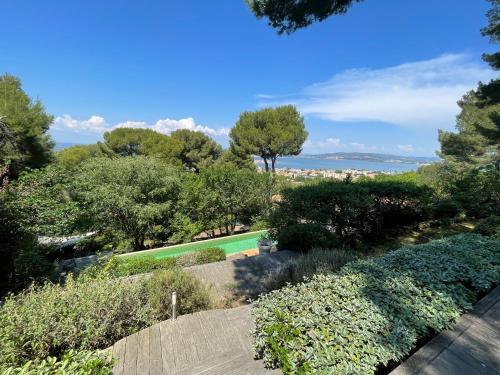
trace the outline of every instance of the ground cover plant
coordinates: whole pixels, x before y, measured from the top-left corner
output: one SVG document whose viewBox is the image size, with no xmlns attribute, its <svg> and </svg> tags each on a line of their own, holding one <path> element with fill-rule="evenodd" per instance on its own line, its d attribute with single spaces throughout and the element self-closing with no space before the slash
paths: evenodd
<svg viewBox="0 0 500 375">
<path fill-rule="evenodd" d="M 500 241 L 494 238 L 471 234 L 463 234 L 419 245 L 405 247 L 377 258 L 352 262 L 340 270 L 338 274 L 318 275 L 303 283 L 278 290 L 263 296 L 256 302 L 253 312 L 256 319 L 255 340 L 254 347 L 259 358 L 263 358 L 269 367 L 279 367 L 286 373 L 357 373 L 370 374 L 394 361 L 400 361 L 415 345 L 418 339 L 426 337 L 449 327 L 466 310 L 471 308 L 479 296 L 500 282 Z"/>
<path fill-rule="evenodd" d="M 0 369 L 2 375 L 43 375 L 47 374 L 54 375 L 69 375 L 73 374 L 86 375 L 110 375 L 112 372 L 112 367 L 113 361 L 109 355 L 95 351 L 76 351 L 70 350 L 59 359 L 55 357 L 48 357 L 41 361 L 29 361 L 19 367 L 12 366 L 4 369 Z"/>
</svg>

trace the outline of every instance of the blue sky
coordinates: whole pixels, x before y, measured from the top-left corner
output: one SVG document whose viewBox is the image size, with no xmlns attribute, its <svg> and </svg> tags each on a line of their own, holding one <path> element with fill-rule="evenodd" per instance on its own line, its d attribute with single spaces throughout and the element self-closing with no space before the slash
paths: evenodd
<svg viewBox="0 0 500 375">
<path fill-rule="evenodd" d="M 19 76 L 30 96 L 40 98 L 56 120 L 50 132 L 58 142 L 90 143 L 101 139 L 103 132 L 117 126 L 149 127 L 166 133 L 178 128 L 199 129 L 212 136 L 226 147 L 228 130 L 237 120 L 240 112 L 265 106 L 289 103 L 296 104 L 304 115 L 309 138 L 304 147 L 306 153 L 349 151 L 378 152 L 431 156 L 438 147 L 437 128 L 452 130 L 458 109 L 455 103 L 468 90 L 474 88 L 479 80 L 487 80 L 495 76 L 481 60 L 481 54 L 492 49 L 487 39 L 480 36 L 479 29 L 486 24 L 485 13 L 490 6 L 485 0 L 423 0 L 419 1 L 369 0 L 355 5 L 346 16 L 334 17 L 288 36 L 279 36 L 262 20 L 256 20 L 242 0 L 221 0 L 101 1 L 95 0 L 73 1 L 3 0 L 0 5 L 3 31 L 0 36 L 0 71 Z"/>
</svg>

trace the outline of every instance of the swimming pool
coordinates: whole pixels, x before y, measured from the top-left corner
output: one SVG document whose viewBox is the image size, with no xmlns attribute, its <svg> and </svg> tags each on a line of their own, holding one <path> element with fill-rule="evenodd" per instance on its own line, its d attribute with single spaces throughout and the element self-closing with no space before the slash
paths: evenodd
<svg viewBox="0 0 500 375">
<path fill-rule="evenodd" d="M 152 256 L 159 259 L 178 256 L 186 253 L 193 252 L 208 248 L 217 247 L 222 248 L 227 255 L 258 248 L 257 242 L 261 236 L 267 233 L 267 230 L 247 233 L 219 238 L 166 247 L 124 254 L 119 256 L 121 257 Z"/>
</svg>

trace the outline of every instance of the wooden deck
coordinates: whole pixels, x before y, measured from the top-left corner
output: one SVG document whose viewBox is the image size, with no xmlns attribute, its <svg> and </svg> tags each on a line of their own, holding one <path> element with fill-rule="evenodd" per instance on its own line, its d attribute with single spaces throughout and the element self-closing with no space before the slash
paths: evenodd
<svg viewBox="0 0 500 375">
<path fill-rule="evenodd" d="M 201 374 L 205 375 L 242 374 L 281 374 L 276 370 L 266 370 L 261 361 L 254 360 L 251 345 L 251 339 L 249 333 L 253 325 L 253 320 L 250 313 L 250 305 L 227 310 L 211 310 L 183 316 L 174 321 L 170 320 L 162 322 L 123 339 L 117 342 L 112 349 L 114 357 L 119 359 L 113 369 L 113 375 L 158 375 L 162 374 L 189 375 Z"/>
<path fill-rule="evenodd" d="M 152 375 L 169 374 L 182 375 L 201 374 L 205 375 L 240 374 L 281 374 L 276 370 L 265 370 L 261 361 L 253 360 L 252 343 L 250 332 L 253 327 L 253 320 L 250 313 L 250 305 L 235 308 L 205 311 L 183 316 L 174 321 L 170 320 L 162 322 L 118 341 L 112 348 L 113 356 L 118 360 L 113 370 L 114 375 Z M 216 297 L 223 298 L 232 293 L 248 297 L 256 296 L 262 289 L 263 281 L 269 273 L 297 254 L 291 252 L 283 251 L 267 255 L 248 257 L 241 255 L 233 257 L 225 261 L 200 265 L 184 269 L 212 286 L 212 291 Z"/>
<path fill-rule="evenodd" d="M 297 253 L 289 251 L 279 251 L 267 255 L 253 256 L 247 257 L 241 254 L 236 256 L 231 257 L 225 261 L 203 264 L 185 268 L 186 271 L 196 276 L 206 283 L 211 285 L 214 294 L 216 298 L 221 299 L 225 298 L 229 294 L 235 294 L 247 297 L 253 297 L 257 295 L 262 291 L 263 283 L 268 274 L 293 257 L 297 256 Z"/>
</svg>

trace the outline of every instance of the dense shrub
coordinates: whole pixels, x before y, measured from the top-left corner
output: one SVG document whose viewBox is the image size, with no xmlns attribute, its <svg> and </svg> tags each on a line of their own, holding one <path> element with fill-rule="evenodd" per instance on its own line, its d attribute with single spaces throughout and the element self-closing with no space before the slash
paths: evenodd
<svg viewBox="0 0 500 375">
<path fill-rule="evenodd" d="M 62 355 L 59 359 L 55 357 L 49 357 L 41 361 L 29 361 L 19 367 L 2 368 L 0 364 L 0 370 L 3 375 L 71 375 L 75 374 L 84 375 L 111 375 L 113 362 L 111 358 L 103 353 L 88 351 L 74 351 L 72 350 Z"/>
<path fill-rule="evenodd" d="M 196 264 L 202 264 L 214 262 L 222 261 L 226 260 L 226 255 L 223 249 L 219 248 L 206 248 L 208 249 L 203 249 L 197 252 L 196 253 Z"/>
<path fill-rule="evenodd" d="M 265 281 L 265 289 L 269 291 L 279 289 L 286 285 L 287 283 L 296 284 L 303 282 L 305 278 L 309 278 L 316 274 L 326 274 L 338 271 L 344 265 L 356 259 L 355 255 L 351 252 L 343 250 L 331 249 L 314 249 L 309 252 L 298 257 L 291 259 L 281 266 L 275 271 L 269 274 Z"/>
<path fill-rule="evenodd" d="M 116 263 L 112 268 L 114 275 L 119 276 L 126 276 L 144 273 L 149 273 L 158 270 L 164 270 L 176 267 L 176 258 L 172 257 L 169 257 L 158 259 L 152 256 L 139 256 L 135 257 L 122 257 L 114 258 Z"/>
<path fill-rule="evenodd" d="M 450 198 L 441 199 L 433 203 L 431 208 L 433 217 L 439 219 L 450 218 L 454 218 L 459 214 L 461 210 L 461 206 L 457 201 Z"/>
<path fill-rule="evenodd" d="M 348 244 L 357 244 L 361 241 L 382 236 L 385 230 L 400 225 L 412 223 L 426 217 L 431 191 L 426 187 L 419 185 L 412 181 L 398 180 L 394 177 L 392 179 L 374 180 L 364 180 L 360 182 L 350 183 L 331 180 L 325 180 L 309 183 L 298 187 L 285 189 L 282 194 L 282 198 L 271 216 L 271 226 L 275 232 L 279 234 L 288 226 L 303 223 L 313 223 L 324 227 L 336 235 L 339 239 Z"/>
<path fill-rule="evenodd" d="M 414 347 L 417 340 L 449 327 L 466 310 L 471 308 L 480 292 L 485 292 L 500 281 L 500 241 L 478 235 L 466 234 L 411 247 L 404 247 L 387 255 L 369 260 L 356 261 L 345 266 L 338 274 L 316 275 L 309 281 L 264 295 L 255 303 L 253 312 L 256 318 L 255 341 L 254 346 L 258 357 L 262 358 L 269 367 L 281 367 L 285 373 L 315 372 L 322 373 L 358 373 L 369 374 L 392 361 L 399 361 Z"/>
<path fill-rule="evenodd" d="M 383 228 L 391 228 L 392 226 L 409 224 L 422 219 L 428 215 L 427 208 L 429 204 L 432 192 L 429 188 L 420 185 L 411 179 L 407 179 L 405 175 L 385 176 L 373 180 L 360 182 L 361 186 L 365 187 L 375 203 L 376 214 L 380 223 Z"/>
<path fill-rule="evenodd" d="M 316 247 L 331 248 L 338 245 L 338 241 L 335 235 L 320 225 L 318 224 L 293 224 L 283 229 L 279 234 L 277 247 L 281 250 L 292 250 L 302 252 L 307 252 Z"/>
<path fill-rule="evenodd" d="M 215 262 L 226 260 L 226 255 L 223 249 L 219 248 L 208 248 L 197 251 L 184 254 L 176 258 L 176 262 L 179 267 L 188 267 L 200 264 Z"/>
<path fill-rule="evenodd" d="M 475 226 L 474 232 L 487 236 L 494 236 L 500 238 L 500 216 L 491 216 L 489 217 L 484 219 L 480 221 L 476 227 Z"/>
<path fill-rule="evenodd" d="M 170 319 L 172 311 L 171 298 L 172 292 L 176 292 L 178 301 L 177 304 L 177 315 L 186 314 L 209 309 L 212 304 L 210 293 L 207 287 L 196 277 L 180 269 L 173 269 L 171 270 L 159 271 L 155 273 L 149 281 L 149 286 L 150 302 L 157 315 L 161 320 Z"/>
<path fill-rule="evenodd" d="M 71 349 L 92 349 L 108 347 L 119 339 L 156 322 L 156 317 L 148 301 L 147 286 L 141 282 L 134 283 L 112 278 L 93 279 L 85 275 L 75 279 L 70 276 L 64 286 L 47 283 L 41 287 L 33 286 L 20 293 L 6 298 L 0 310 L 0 363 L 17 366 L 31 359 L 42 359 L 48 356 L 59 356 Z"/>
</svg>

